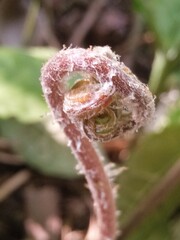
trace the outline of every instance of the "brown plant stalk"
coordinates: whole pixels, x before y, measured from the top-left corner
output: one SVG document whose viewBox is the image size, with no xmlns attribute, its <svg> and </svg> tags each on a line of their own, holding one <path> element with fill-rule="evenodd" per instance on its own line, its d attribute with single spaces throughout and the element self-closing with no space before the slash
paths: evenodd
<svg viewBox="0 0 180 240">
<path fill-rule="evenodd" d="M 107 141 L 118 136 L 122 137 L 137 130 L 147 122 L 152 117 L 154 110 L 154 103 L 152 95 L 144 84 L 141 83 L 123 63 L 119 61 L 119 57 L 112 52 L 110 48 L 106 47 L 91 47 L 87 49 L 77 48 L 71 48 L 63 49 L 47 62 L 42 69 L 41 82 L 45 98 L 55 118 L 61 126 L 69 139 L 71 148 L 76 157 L 79 161 L 81 169 L 85 176 L 94 202 L 94 206 L 100 233 L 100 240 L 110 240 L 115 239 L 117 232 L 115 198 L 113 194 L 111 183 L 107 176 L 102 163 L 100 155 L 92 145 L 92 141 Z"/>
</svg>

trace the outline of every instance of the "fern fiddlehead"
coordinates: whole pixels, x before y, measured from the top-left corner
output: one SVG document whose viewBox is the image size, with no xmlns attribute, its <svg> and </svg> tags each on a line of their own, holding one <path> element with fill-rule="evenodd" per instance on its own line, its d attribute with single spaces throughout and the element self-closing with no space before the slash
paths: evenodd
<svg viewBox="0 0 180 240">
<path fill-rule="evenodd" d="M 119 61 L 119 57 L 112 52 L 110 48 L 106 47 L 91 47 L 87 49 L 79 48 L 71 48 L 63 49 L 47 62 L 42 69 L 41 80 L 42 88 L 47 102 L 55 118 L 63 128 L 70 141 L 70 145 L 75 155 L 79 161 L 86 178 L 93 198 L 95 210 L 100 231 L 100 240 L 110 240 L 115 239 L 117 230 L 116 221 L 116 211 L 114 198 L 111 184 L 105 173 L 99 154 L 94 148 L 91 141 L 108 141 L 118 136 L 122 137 L 137 130 L 145 124 L 152 116 L 154 112 L 154 102 L 153 97 L 147 86 L 140 82 L 136 77 L 123 63 Z"/>
</svg>

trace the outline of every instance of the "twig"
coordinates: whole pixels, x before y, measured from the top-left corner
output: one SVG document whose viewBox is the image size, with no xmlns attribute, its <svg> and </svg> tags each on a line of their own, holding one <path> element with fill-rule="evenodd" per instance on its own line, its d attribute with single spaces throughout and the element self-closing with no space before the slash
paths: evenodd
<svg viewBox="0 0 180 240">
<path fill-rule="evenodd" d="M 39 13 L 40 7 L 40 1 L 38 0 L 34 0 L 30 1 L 30 6 L 29 6 L 25 21 L 22 33 L 22 43 L 23 45 L 27 45 L 32 37 L 37 22 L 37 18 Z"/>
<path fill-rule="evenodd" d="M 46 11 L 42 9 L 39 14 L 39 20 L 37 24 L 37 27 L 39 31 L 39 35 L 41 36 L 42 40 L 47 42 L 48 44 L 49 45 L 53 47 L 58 49 L 61 48 L 62 44 L 61 45 L 59 38 L 58 40 L 54 33 L 51 25 L 50 15 L 49 17 L 47 9 Z"/>
<path fill-rule="evenodd" d="M 13 165 L 19 165 L 23 163 L 23 159 L 21 158 L 22 157 L 16 154 L 12 154 L 4 152 L 0 152 L 0 163 L 8 164 Z"/>
<path fill-rule="evenodd" d="M 26 170 L 23 170 L 19 172 L 13 175 L 13 176 L 0 186 L 0 202 L 4 201 L 7 198 L 15 191 L 20 187 L 26 183 L 30 178 L 31 177 L 31 173 L 30 172 Z"/>
<path fill-rule="evenodd" d="M 134 20 L 132 28 L 125 42 L 124 43 L 117 46 L 116 47 L 116 52 L 125 57 L 123 59 L 126 65 L 131 68 L 133 67 L 136 54 L 136 53 L 140 39 L 143 30 L 143 26 L 142 21 L 140 17 L 135 15 L 133 20 Z"/>
<path fill-rule="evenodd" d="M 132 233 L 134 229 L 138 227 L 148 214 L 157 208 L 159 204 L 163 202 L 164 200 L 180 182 L 180 160 L 178 160 L 170 169 L 159 183 L 159 184 L 155 186 L 143 202 L 141 202 L 132 216 L 126 224 L 122 229 L 122 233 L 120 237 L 119 236 L 119 240 L 123 240 Z"/>
<path fill-rule="evenodd" d="M 72 35 L 69 40 L 69 44 L 72 44 L 76 46 L 80 46 L 82 44 L 83 40 L 95 22 L 99 16 L 99 15 L 106 3 L 106 0 L 94 0 L 91 4 L 89 8 L 84 17 L 80 23 L 74 30 L 72 34 Z"/>
</svg>

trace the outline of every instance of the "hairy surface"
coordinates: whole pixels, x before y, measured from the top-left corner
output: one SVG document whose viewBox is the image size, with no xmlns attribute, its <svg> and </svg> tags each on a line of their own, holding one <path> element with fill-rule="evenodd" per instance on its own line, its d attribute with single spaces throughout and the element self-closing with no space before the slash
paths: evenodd
<svg viewBox="0 0 180 240">
<path fill-rule="evenodd" d="M 79 48 L 71 48 L 63 49 L 47 62 L 42 69 L 41 83 L 46 100 L 52 111 L 55 118 L 63 128 L 70 141 L 70 145 L 75 155 L 79 161 L 83 172 L 87 180 L 90 191 L 91 191 L 100 231 L 100 240 L 110 239 L 114 239 L 117 231 L 115 202 L 110 181 L 107 176 L 99 155 L 92 145 L 90 141 L 108 141 L 118 136 L 122 137 L 137 130 L 148 122 L 154 114 L 154 102 L 153 97 L 147 86 L 140 82 L 132 72 L 119 60 L 119 56 L 113 53 L 109 47 L 91 47 L 87 49 Z"/>
</svg>

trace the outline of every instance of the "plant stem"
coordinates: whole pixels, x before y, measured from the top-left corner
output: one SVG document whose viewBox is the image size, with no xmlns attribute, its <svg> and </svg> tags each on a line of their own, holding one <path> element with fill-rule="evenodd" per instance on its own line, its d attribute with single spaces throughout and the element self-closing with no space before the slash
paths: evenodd
<svg viewBox="0 0 180 240">
<path fill-rule="evenodd" d="M 67 115 L 63 110 L 63 104 L 64 96 L 56 89 L 63 89 L 63 82 L 59 80 L 59 76 L 53 77 L 49 74 L 44 74 L 42 77 L 42 85 L 45 95 L 47 101 L 50 107 L 53 112 L 55 118 L 61 127 L 64 127 L 64 131 L 69 139 L 71 147 L 80 164 L 81 169 L 85 176 L 88 183 L 88 186 L 91 192 L 94 203 L 95 210 L 100 233 L 100 240 L 114 240 L 116 233 L 116 213 L 115 202 L 113 194 L 112 187 L 103 167 L 100 156 L 94 148 L 91 143 L 87 138 L 83 137 L 81 131 L 72 123 Z"/>
<path fill-rule="evenodd" d="M 71 142 L 71 146 L 73 151 L 77 158 L 80 162 L 81 170 L 84 174 L 87 180 L 89 189 L 90 189 L 94 201 L 94 205 L 97 216 L 98 223 L 100 230 L 101 236 L 100 240 L 110 239 L 114 239 L 116 230 L 116 226 L 115 207 L 114 198 L 112 194 L 112 188 L 104 170 L 100 157 L 92 145 L 87 138 L 82 137 L 78 129 L 73 125 L 68 125 L 64 130 L 66 134 L 69 138 Z"/>
<path fill-rule="evenodd" d="M 96 140 L 106 141 L 118 136 L 125 136 L 126 131 L 135 130 L 144 124 L 151 117 L 154 112 L 154 103 L 152 95 L 147 87 L 138 80 L 124 64 L 118 61 L 119 58 L 107 47 L 98 47 L 86 49 L 78 48 L 71 49 L 71 48 L 61 50 L 61 51 L 46 63 L 42 70 L 41 83 L 46 100 L 57 121 L 64 130 L 69 139 L 70 145 L 75 155 L 79 161 L 81 169 L 86 178 L 93 198 L 100 234 L 99 240 L 111 240 L 115 239 L 116 233 L 116 210 L 112 187 L 101 162 L 101 157 L 93 146 L 89 139 Z M 67 78 L 71 78 L 73 73 L 83 73 L 84 80 L 80 80 L 67 92 Z M 121 114 L 115 110 L 119 109 L 123 106 L 127 110 L 126 117 L 123 119 Z M 108 128 L 113 121 L 112 128 Z M 112 102 L 114 107 L 110 108 Z M 107 112 L 111 113 L 110 118 Z M 133 114 L 129 114 L 132 110 Z"/>
<path fill-rule="evenodd" d="M 149 86 L 151 91 L 155 94 L 157 94 L 161 92 L 161 89 L 164 81 L 165 81 L 167 70 L 168 62 L 169 62 L 166 56 L 162 51 L 158 50 L 157 50 L 155 54 L 155 57 L 152 65 L 152 69 L 149 81 Z"/>
</svg>

